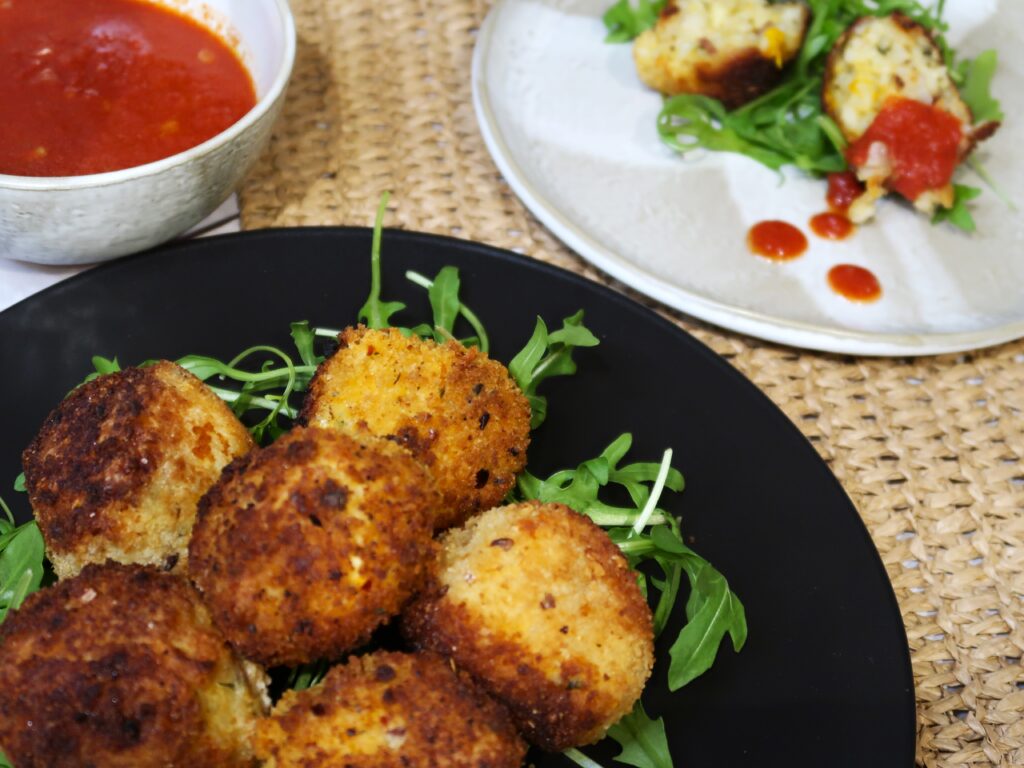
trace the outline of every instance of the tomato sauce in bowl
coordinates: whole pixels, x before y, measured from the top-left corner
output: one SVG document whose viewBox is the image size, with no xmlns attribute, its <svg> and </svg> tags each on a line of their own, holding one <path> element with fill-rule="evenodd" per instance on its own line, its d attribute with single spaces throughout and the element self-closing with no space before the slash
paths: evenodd
<svg viewBox="0 0 1024 768">
<path fill-rule="evenodd" d="M 0 125 L 0 174 L 27 176 L 73 176 L 106 172 L 138 166 L 173 155 L 206 141 L 235 123 L 257 103 L 252 78 L 234 50 L 213 32 L 192 19 L 166 7 L 141 0 L 0 0 L 0 103 L 4 107 Z"/>
</svg>

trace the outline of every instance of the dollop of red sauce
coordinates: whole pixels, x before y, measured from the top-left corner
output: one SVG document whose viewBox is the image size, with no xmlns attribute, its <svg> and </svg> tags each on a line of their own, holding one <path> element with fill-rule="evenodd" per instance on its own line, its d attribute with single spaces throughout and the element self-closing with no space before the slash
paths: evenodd
<svg viewBox="0 0 1024 768">
<path fill-rule="evenodd" d="M 747 239 L 749 248 L 756 254 L 775 261 L 784 261 L 796 258 L 803 254 L 807 249 L 808 243 L 806 236 L 796 227 L 784 221 L 770 220 L 757 223 L 749 230 Z"/>
<path fill-rule="evenodd" d="M 896 97 L 888 100 L 865 133 L 847 148 L 846 158 L 853 166 L 862 166 L 867 163 L 871 146 L 878 141 L 887 147 L 892 167 L 891 188 L 912 201 L 928 190 L 942 187 L 950 182 L 959 159 L 959 147 L 963 136 L 961 122 L 950 113 L 936 106 L 926 104 L 910 99 Z"/>
<path fill-rule="evenodd" d="M 856 227 L 843 213 L 827 212 L 818 214 L 811 218 L 809 225 L 812 231 L 821 238 L 837 241 L 846 239 L 855 231 Z"/>
<path fill-rule="evenodd" d="M 828 186 L 826 200 L 831 209 L 838 212 L 846 212 L 854 201 L 864 192 L 864 187 L 852 170 L 843 172 L 830 173 L 827 178 Z"/>
<path fill-rule="evenodd" d="M 877 277 L 869 270 L 855 265 L 844 264 L 833 267 L 828 274 L 828 283 L 834 291 L 845 298 L 857 302 L 872 302 L 880 298 L 882 294 L 882 289 Z"/>
<path fill-rule="evenodd" d="M 216 135 L 245 115 L 257 103 L 252 79 L 233 49 L 208 29 L 175 11 L 139 0 L 0 0 L 0 173 L 29 176 L 67 176 L 110 171 L 143 164 L 181 152 Z"/>
</svg>

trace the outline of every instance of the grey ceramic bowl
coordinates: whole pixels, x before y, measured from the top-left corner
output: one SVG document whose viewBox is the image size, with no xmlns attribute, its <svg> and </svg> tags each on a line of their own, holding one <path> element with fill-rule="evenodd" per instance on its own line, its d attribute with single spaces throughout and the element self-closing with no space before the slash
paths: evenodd
<svg viewBox="0 0 1024 768">
<path fill-rule="evenodd" d="M 147 164 L 114 172 L 68 177 L 26 177 L 0 174 L 0 257 L 51 265 L 79 264 L 102 261 L 146 249 L 175 237 L 203 219 L 231 194 L 267 143 L 273 123 L 281 107 L 294 60 L 296 41 L 295 25 L 286 0 L 158 0 L 207 23 L 236 45 L 254 78 L 258 104 L 238 122 L 211 139 L 184 152 Z"/>
</svg>

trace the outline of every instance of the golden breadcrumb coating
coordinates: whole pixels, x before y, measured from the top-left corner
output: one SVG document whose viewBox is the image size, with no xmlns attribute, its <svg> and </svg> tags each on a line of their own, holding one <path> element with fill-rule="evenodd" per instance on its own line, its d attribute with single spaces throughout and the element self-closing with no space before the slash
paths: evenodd
<svg viewBox="0 0 1024 768">
<path fill-rule="evenodd" d="M 801 48 L 810 16 L 809 8 L 802 3 L 792 2 L 770 4 L 765 0 L 669 0 L 655 26 L 641 33 L 634 43 L 633 53 L 639 76 L 647 85 L 664 94 L 673 95 L 683 93 L 702 94 L 719 100 L 729 109 L 737 108 L 770 90 L 780 81 L 785 64 L 795 57 Z"/>
<path fill-rule="evenodd" d="M 267 703 L 263 675 L 243 666 L 212 623 L 195 590 L 183 578 L 146 566 L 111 563 L 87 566 L 76 576 L 33 594 L 0 628 L 0 747 L 17 768 L 36 766 L 135 768 L 194 768 L 254 765 L 250 739 Z"/>
<path fill-rule="evenodd" d="M 432 511 L 439 497 L 430 474 L 400 447 L 367 435 L 354 437 L 335 430 L 297 427 L 274 443 L 233 462 L 201 501 L 189 551 L 191 576 L 203 594 L 218 626 L 243 656 L 268 665 L 294 665 L 322 658 L 335 658 L 366 641 L 376 627 L 398 613 L 418 585 L 430 552 Z"/>
<path fill-rule="evenodd" d="M 22 458 L 30 501 L 46 543 L 47 553 L 59 578 L 77 573 L 85 564 L 108 560 L 183 567 L 198 500 L 229 461 L 253 448 L 252 437 L 227 406 L 200 380 L 172 362 L 164 361 L 103 376 L 76 388 L 49 416 Z"/>
<path fill-rule="evenodd" d="M 489 693 L 508 707 L 524 737 L 546 750 L 556 751 L 596 741 L 631 708 L 641 694 L 653 663 L 652 617 L 632 571 L 616 545 L 594 522 L 562 505 L 531 502 L 493 509 L 444 534 L 426 591 L 405 611 L 402 631 L 414 645 L 443 653 L 475 677 Z"/>
<path fill-rule="evenodd" d="M 839 127 L 848 142 L 853 143 L 865 133 L 889 101 L 894 98 L 905 98 L 941 108 L 961 123 L 962 137 L 959 149 L 960 160 L 964 160 L 977 143 L 994 133 L 999 124 L 991 123 L 975 127 L 971 111 L 961 97 L 950 76 L 941 50 L 926 28 L 900 13 L 884 17 L 864 16 L 850 26 L 834 47 L 827 62 L 822 97 L 823 107 Z M 872 146 L 868 164 L 854 169 L 868 189 L 850 206 L 849 217 L 858 224 L 874 216 L 876 201 L 885 194 L 893 170 L 883 146 Z M 930 216 L 938 206 L 949 207 L 955 202 L 952 183 L 927 191 L 914 201 L 916 208 Z"/>
<path fill-rule="evenodd" d="M 477 350 L 451 342 L 439 346 L 434 341 L 404 336 L 396 329 L 374 330 L 358 327 L 342 331 L 337 352 L 320 366 L 312 382 L 302 416 L 309 425 L 365 430 L 402 445 L 427 466 L 435 478 L 444 500 L 434 527 L 441 528 L 460 523 L 474 513 L 501 503 L 524 467 L 529 439 L 530 405 L 503 365 Z"/>
<path fill-rule="evenodd" d="M 506 710 L 483 693 L 467 676 L 455 672 L 444 659 L 434 654 L 375 653 L 353 658 L 329 671 L 321 684 L 305 691 L 287 691 L 270 716 L 258 726 L 255 748 L 265 768 L 326 768 L 343 765 L 349 768 L 519 768 L 527 748 L 514 729 Z"/>
</svg>

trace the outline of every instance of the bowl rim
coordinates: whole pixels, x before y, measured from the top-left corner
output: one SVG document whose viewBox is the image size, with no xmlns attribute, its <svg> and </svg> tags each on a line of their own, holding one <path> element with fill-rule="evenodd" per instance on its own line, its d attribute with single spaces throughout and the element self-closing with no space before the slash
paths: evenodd
<svg viewBox="0 0 1024 768">
<path fill-rule="evenodd" d="M 0 173 L 0 189 L 45 191 L 93 188 L 119 184 L 132 179 L 158 174 L 171 168 L 185 163 L 233 140 L 266 114 L 284 92 L 293 70 L 297 43 L 297 36 L 294 18 L 288 0 L 273 0 L 284 37 L 284 49 L 281 65 L 270 88 L 243 117 L 219 133 L 200 143 L 181 152 L 144 164 L 107 172 L 69 176 L 23 176 Z"/>
</svg>

